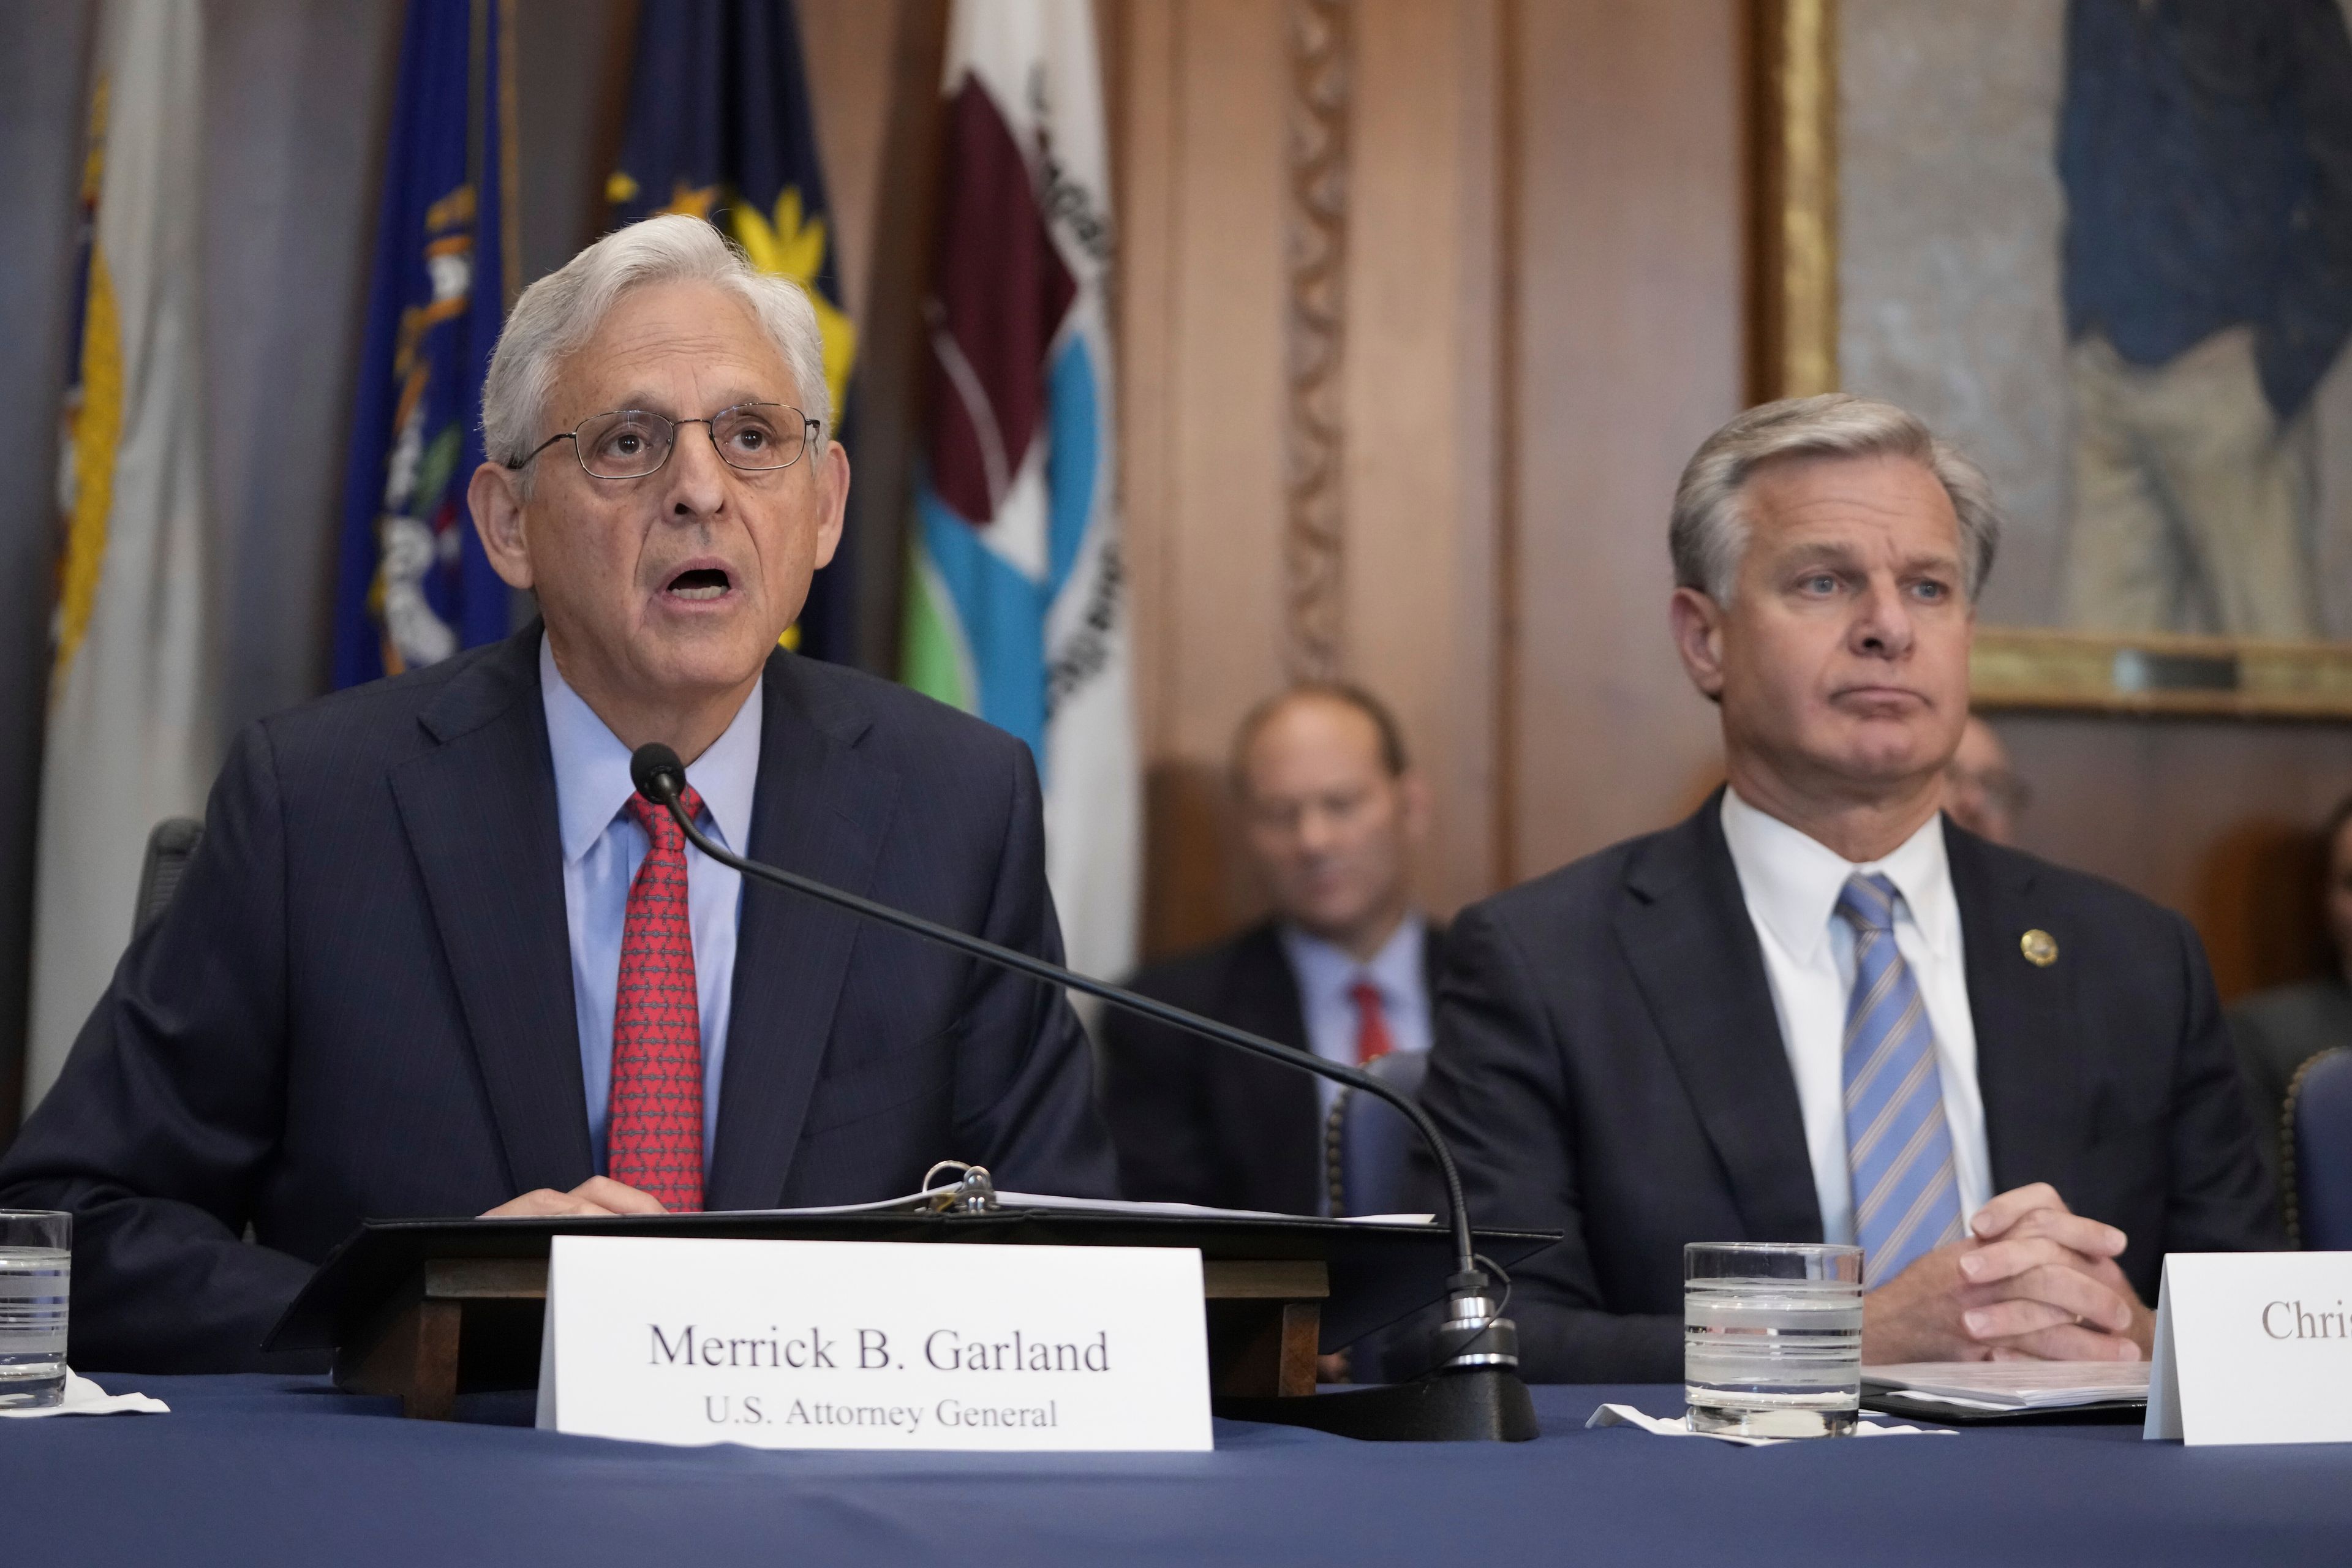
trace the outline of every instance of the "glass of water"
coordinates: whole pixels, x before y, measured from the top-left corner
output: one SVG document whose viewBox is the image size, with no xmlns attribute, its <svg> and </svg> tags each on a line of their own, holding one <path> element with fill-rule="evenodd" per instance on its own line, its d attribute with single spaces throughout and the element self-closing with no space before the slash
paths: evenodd
<svg viewBox="0 0 2352 1568">
<path fill-rule="evenodd" d="M 1685 1246 L 1685 1400 L 1689 1426 L 1695 1430 L 1761 1437 L 1801 1437 L 1852 1435 L 1860 1405 L 1863 1251 L 1859 1247 L 1819 1244 L 1696 1243 Z"/>
<path fill-rule="evenodd" d="M 70 1215 L 61 1212 L 0 1209 L 0 1408 L 47 1407 L 61 1403 L 65 1387 L 70 1259 Z"/>
</svg>

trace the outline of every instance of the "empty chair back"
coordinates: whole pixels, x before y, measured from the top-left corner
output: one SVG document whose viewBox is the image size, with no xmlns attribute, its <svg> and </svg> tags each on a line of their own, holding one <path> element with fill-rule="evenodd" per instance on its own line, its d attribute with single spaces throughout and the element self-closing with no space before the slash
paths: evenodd
<svg viewBox="0 0 2352 1568">
<path fill-rule="evenodd" d="M 1326 1165 L 1331 1213 L 1337 1215 L 1397 1213 L 1404 1203 L 1405 1178 L 1412 1152 L 1419 1138 L 1411 1121 L 1388 1102 L 1345 1087 L 1335 1100 L 1326 1122 Z M 1408 1095 L 1416 1095 L 1426 1070 L 1426 1052 L 1396 1050 L 1373 1059 L 1364 1069 Z"/>
<path fill-rule="evenodd" d="M 2289 1227 L 2300 1247 L 2313 1250 L 2352 1250 L 2352 1049 L 2338 1048 L 2315 1055 L 2299 1069 L 2290 1088 L 2286 1116 L 2293 1131 L 2294 1165 Z"/>
</svg>

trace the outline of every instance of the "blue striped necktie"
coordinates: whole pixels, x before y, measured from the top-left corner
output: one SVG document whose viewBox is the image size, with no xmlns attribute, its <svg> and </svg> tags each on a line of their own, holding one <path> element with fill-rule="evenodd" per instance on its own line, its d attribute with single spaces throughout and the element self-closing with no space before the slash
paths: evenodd
<svg viewBox="0 0 2352 1568">
<path fill-rule="evenodd" d="M 1894 938 L 1896 889 L 1885 875 L 1854 876 L 1843 888 L 1835 910 L 1854 929 L 1856 966 L 1843 1042 L 1844 1115 L 1857 1237 L 1864 1250 L 1865 1280 L 1872 1289 L 1895 1277 L 1919 1256 L 1962 1234 L 1953 1145 L 1944 1111 L 1934 1037 L 1918 986 Z"/>
</svg>

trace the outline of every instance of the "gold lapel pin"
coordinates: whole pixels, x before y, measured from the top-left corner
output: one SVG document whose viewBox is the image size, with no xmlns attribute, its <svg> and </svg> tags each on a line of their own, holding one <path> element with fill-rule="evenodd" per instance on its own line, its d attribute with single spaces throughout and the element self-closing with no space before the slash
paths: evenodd
<svg viewBox="0 0 2352 1568">
<path fill-rule="evenodd" d="M 2021 938 L 2021 952 L 2026 960 L 2038 967 L 2047 967 L 2055 963 L 2059 955 L 2058 944 L 2049 933 L 2039 928 L 2027 930 Z"/>
</svg>

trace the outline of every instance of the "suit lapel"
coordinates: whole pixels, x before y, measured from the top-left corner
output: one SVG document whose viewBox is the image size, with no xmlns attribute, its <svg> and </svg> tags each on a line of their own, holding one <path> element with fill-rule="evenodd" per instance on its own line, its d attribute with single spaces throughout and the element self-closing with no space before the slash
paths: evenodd
<svg viewBox="0 0 2352 1568">
<path fill-rule="evenodd" d="M 442 744 L 394 770 L 391 784 L 440 935 L 516 1190 L 571 1188 L 593 1174 L 571 971 L 561 844 L 552 768 L 537 675 L 539 628 L 535 626 L 476 660 L 453 679 L 420 721 Z"/>
<path fill-rule="evenodd" d="M 1629 866 L 1616 925 L 1620 945 L 1678 1076 L 1723 1168 L 1750 1239 L 1821 1240 L 1822 1222 L 1808 1155 L 1804 1126 L 1760 951 L 1720 826 L 1718 791 L 1694 817 L 1652 840 Z"/>
<path fill-rule="evenodd" d="M 1969 994 L 1994 1192 L 2037 1181 L 2049 1181 L 2063 1194 L 2071 1191 L 2074 1156 L 2086 1140 L 2084 1089 L 2073 1068 L 2071 1045 L 2080 1037 L 2081 1025 L 2072 991 L 2073 966 L 2063 962 L 2070 937 L 2053 913 L 2036 908 L 2036 872 L 2031 859 L 1998 849 L 1946 824 L 1947 852 L 1962 926 Z M 2057 940 L 2060 962 L 2038 967 L 2024 958 L 2021 941 L 2028 930 L 2048 926 Z"/>
<path fill-rule="evenodd" d="M 705 1198 L 710 1209 L 772 1207 L 780 1202 L 817 1076 L 857 931 L 858 918 L 780 888 L 747 885 L 743 892 L 719 1121 Z M 749 856 L 862 895 L 871 885 L 879 844 L 895 806 L 898 777 L 857 755 L 853 748 L 866 723 L 862 716 L 814 692 L 796 658 L 778 653 L 769 662 L 763 691 L 763 731 Z"/>
</svg>

